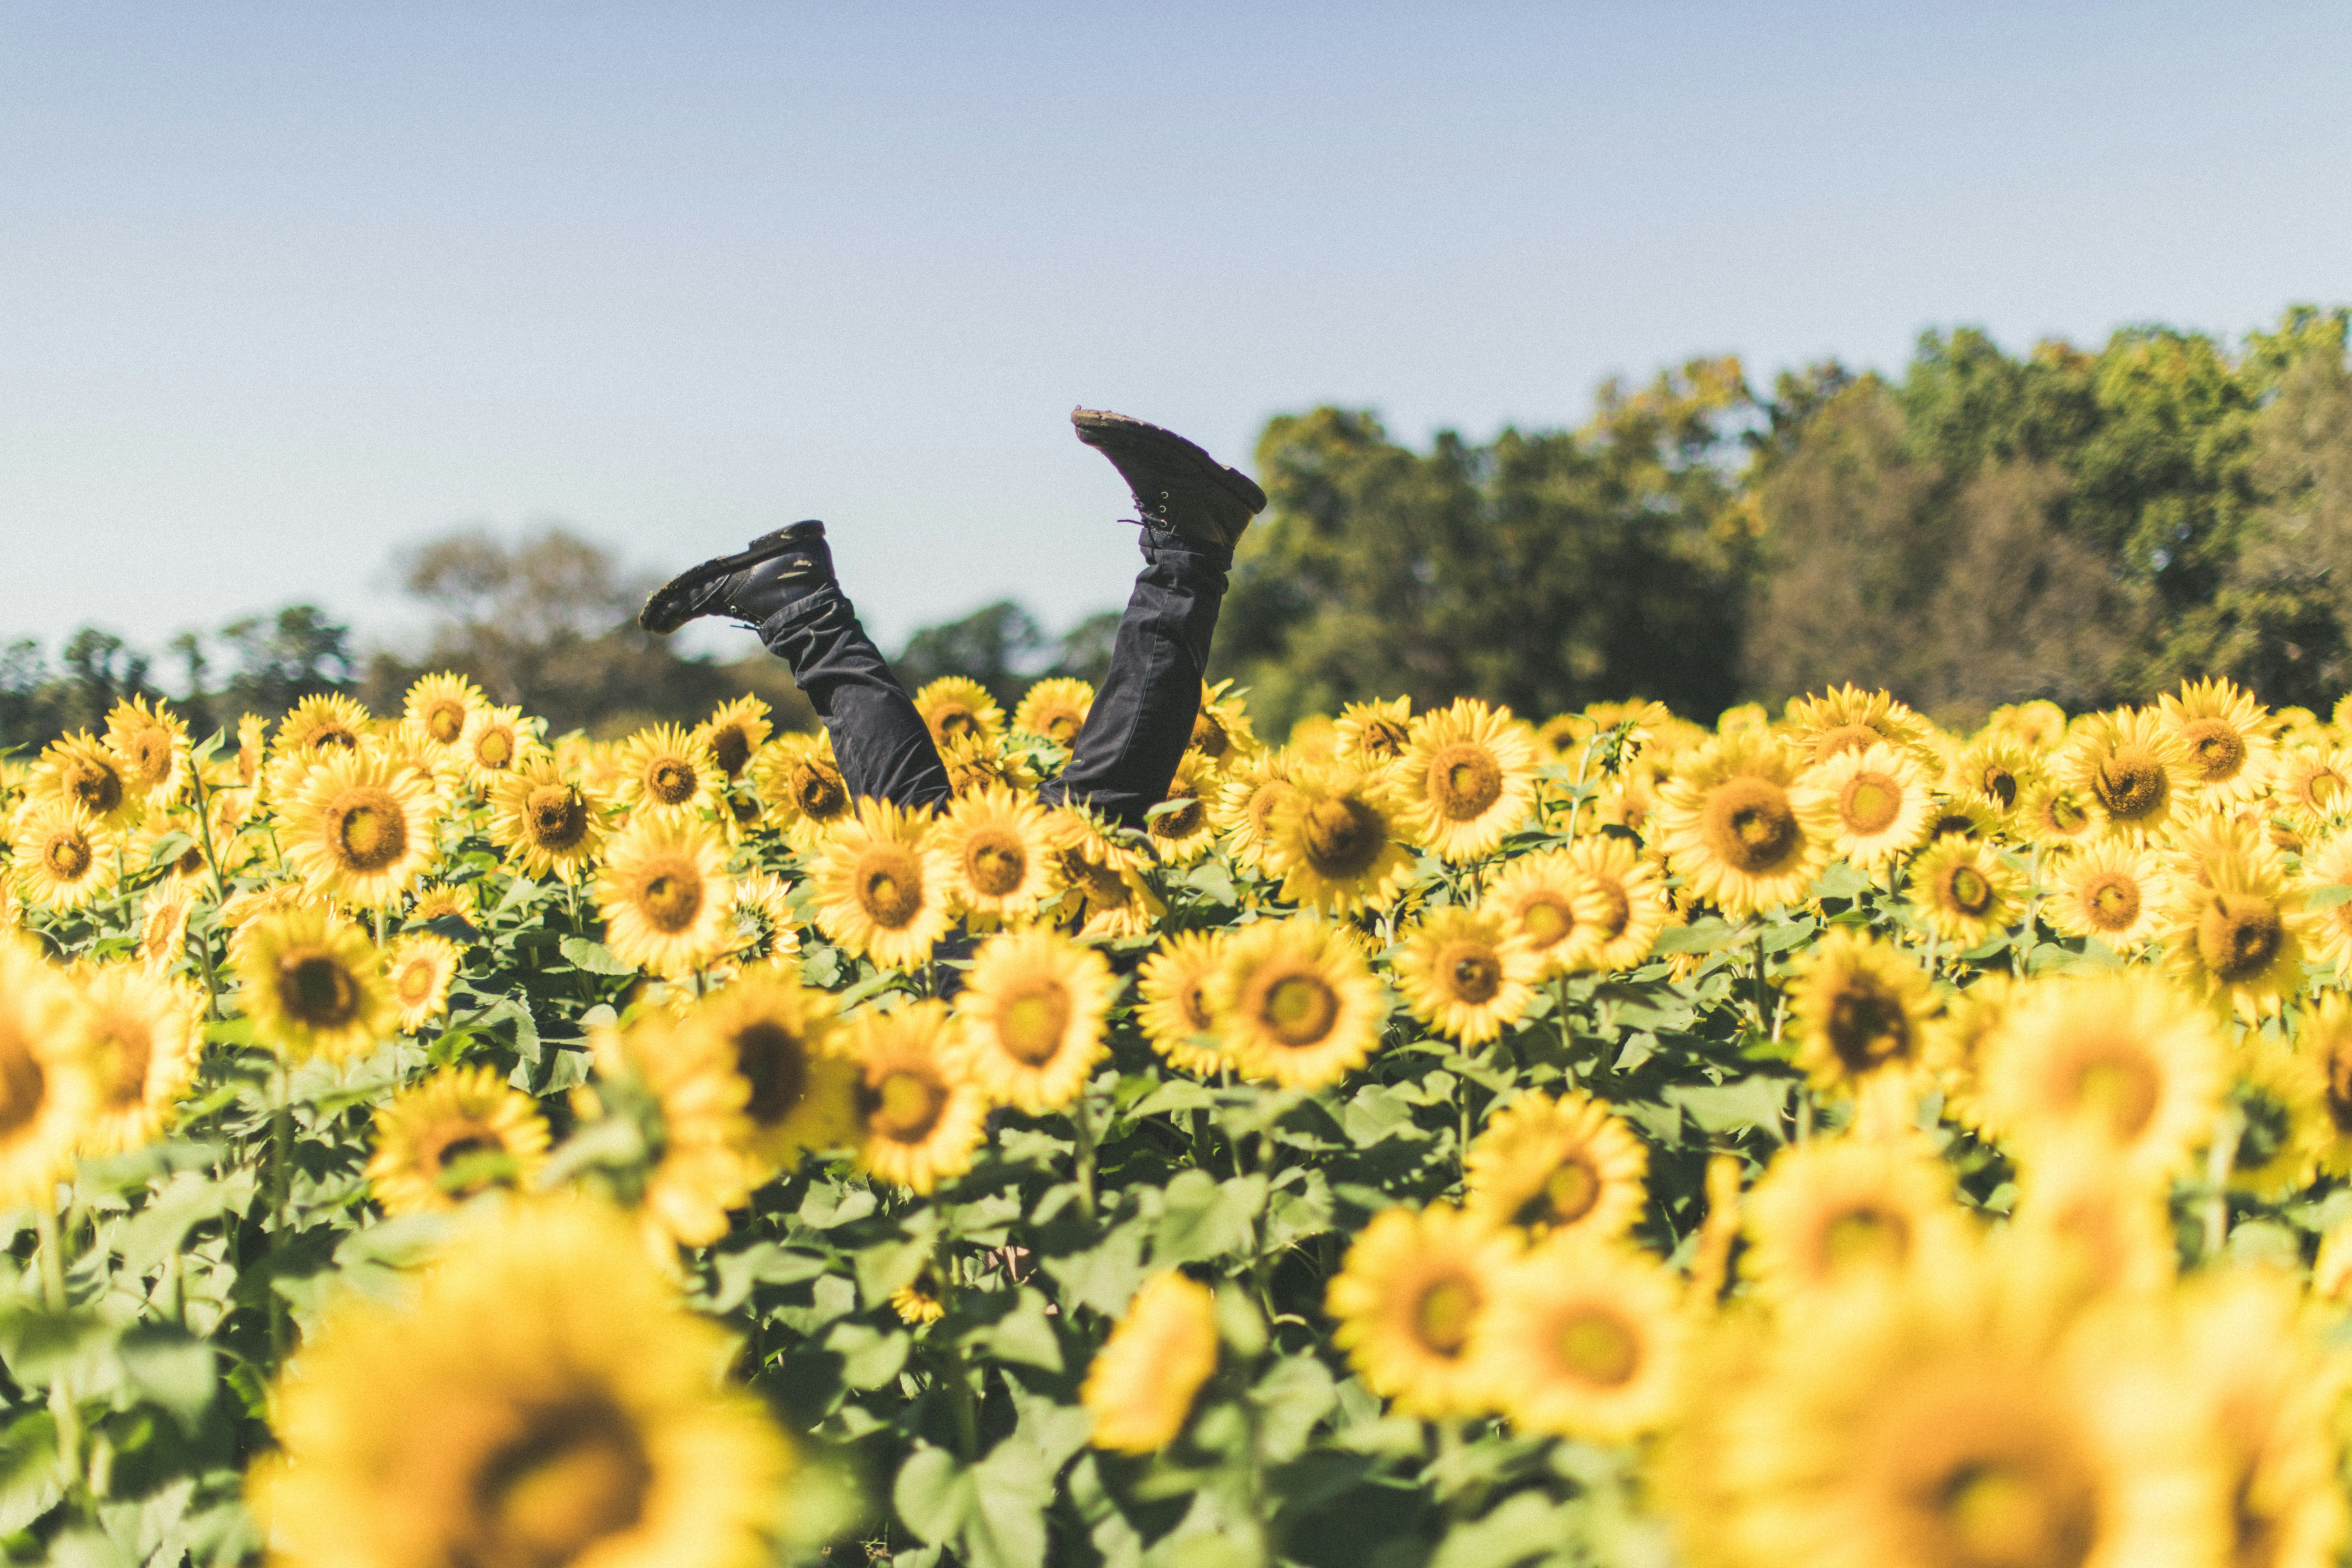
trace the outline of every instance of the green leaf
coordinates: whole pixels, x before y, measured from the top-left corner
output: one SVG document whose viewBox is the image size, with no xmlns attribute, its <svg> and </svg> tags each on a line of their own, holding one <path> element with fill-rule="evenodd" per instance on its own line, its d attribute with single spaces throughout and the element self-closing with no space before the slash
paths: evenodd
<svg viewBox="0 0 2352 1568">
<path fill-rule="evenodd" d="M 2336 907 L 2352 900 L 2352 885 L 2332 884 L 2315 888 L 2305 896 L 2305 908 L 2313 910 L 2322 910 Z"/>
<path fill-rule="evenodd" d="M 1065 1364 L 1061 1344 L 1051 1318 L 1047 1317 L 1045 1298 L 1034 1288 L 1022 1287 L 1016 1306 L 982 1335 L 982 1342 L 999 1360 L 1034 1367 L 1052 1373 L 1062 1373 Z"/>
<path fill-rule="evenodd" d="M 1559 1509 L 1539 1491 L 1521 1491 L 1510 1497 L 1483 1518 L 1470 1524 L 1456 1524 L 1442 1541 L 1428 1568 L 1511 1568 L 1552 1552 L 1571 1538 Z"/>
<path fill-rule="evenodd" d="M 560 948 L 564 959 L 577 968 L 593 973 L 614 976 L 635 975 L 637 968 L 620 960 L 604 944 L 577 936 L 567 936 L 561 941 Z"/>
<path fill-rule="evenodd" d="M 1790 1086 L 1789 1080 L 1757 1075 L 1714 1086 L 1675 1085 L 1664 1090 L 1664 1099 L 1676 1105 L 1704 1131 L 1716 1134 L 1761 1129 L 1777 1136 Z"/>
<path fill-rule="evenodd" d="M 57 1431 L 53 1415 L 43 1408 L 17 1416 L 0 1436 L 0 1535 L 12 1535 L 25 1529 L 54 1508 L 63 1496 L 62 1475 L 58 1458 Z"/>
<path fill-rule="evenodd" d="M 193 1432 L 215 1398 L 218 1382 L 214 1347 L 172 1324 L 142 1323 L 125 1331 L 116 1349 L 128 1382 L 133 1389 L 171 1413 L 184 1430 Z"/>
<path fill-rule="evenodd" d="M 842 1379 L 848 1387 L 860 1390 L 878 1388 L 897 1378 L 907 1360 L 911 1342 L 908 1334 L 896 1331 L 886 1332 L 864 1324 L 846 1322 L 836 1325 L 824 1340 L 824 1348 L 843 1358 Z"/>
<path fill-rule="evenodd" d="M 1251 1223 L 1265 1207 L 1268 1184 L 1263 1174 L 1252 1174 L 1217 1183 L 1206 1172 L 1191 1168 L 1179 1173 L 1168 1185 L 1153 1246 L 1153 1262 L 1160 1265 L 1206 1260 L 1236 1250 L 1248 1241 Z"/>
<path fill-rule="evenodd" d="M 1065 1302 L 1084 1306 L 1110 1318 L 1122 1314 L 1142 1280 L 1143 1232 L 1139 1226 L 1129 1225 L 1114 1230 L 1094 1247 L 1078 1253 L 1042 1260 L 1044 1270 L 1062 1286 Z"/>
<path fill-rule="evenodd" d="M 1706 953 L 1715 952 L 1750 933 L 1746 928 L 1730 925 L 1719 920 L 1706 920 L 1682 926 L 1670 926 L 1661 931 L 1653 947 L 1659 953 Z"/>
<path fill-rule="evenodd" d="M 950 1542 L 961 1531 L 974 1504 L 974 1486 L 968 1470 L 956 1457 L 941 1447 L 918 1447 L 900 1467 L 892 1489 L 892 1504 L 900 1520 L 924 1542 L 935 1546 Z"/>
<path fill-rule="evenodd" d="M 929 1209 L 912 1218 L 909 1236 L 868 1246 L 855 1254 L 855 1269 L 861 1296 L 869 1307 L 884 1305 L 895 1291 L 913 1283 L 937 1247 L 938 1211 Z"/>
</svg>

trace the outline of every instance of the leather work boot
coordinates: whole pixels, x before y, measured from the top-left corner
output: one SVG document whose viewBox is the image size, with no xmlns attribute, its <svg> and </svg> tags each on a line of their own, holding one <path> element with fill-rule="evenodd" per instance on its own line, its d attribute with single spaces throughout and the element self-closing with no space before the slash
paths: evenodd
<svg viewBox="0 0 2352 1568">
<path fill-rule="evenodd" d="M 680 574 L 652 593 L 639 615 L 637 623 L 648 632 L 666 636 L 691 619 L 707 616 L 727 616 L 756 628 L 773 616 L 835 579 L 822 521 L 806 519 L 758 537 L 742 552 L 709 560 Z"/>
<path fill-rule="evenodd" d="M 1268 504 L 1265 493 L 1250 478 L 1219 463 L 1199 446 L 1163 428 L 1117 413 L 1082 408 L 1074 409 L 1071 418 L 1079 439 L 1103 453 L 1128 483 L 1143 520 L 1193 541 L 1232 550 L 1255 515 Z"/>
</svg>

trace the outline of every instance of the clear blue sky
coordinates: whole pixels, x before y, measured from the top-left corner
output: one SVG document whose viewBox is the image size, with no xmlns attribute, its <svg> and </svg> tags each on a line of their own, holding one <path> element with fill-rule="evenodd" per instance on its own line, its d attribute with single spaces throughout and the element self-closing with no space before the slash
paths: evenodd
<svg viewBox="0 0 2352 1568">
<path fill-rule="evenodd" d="M 677 567 L 796 516 L 827 518 L 850 591 L 883 639 L 1010 594 L 1059 624 L 1121 599 L 1135 558 L 1116 477 L 1066 433 L 1073 403 L 1100 404 L 1168 423 L 1240 461 L 1266 416 L 1326 401 L 1377 407 L 1399 435 L 1581 422 L 1595 383 L 1703 353 L 1739 352 L 1755 377 L 1822 355 L 1892 368 L 1923 326 L 1980 323 L 2012 345 L 2151 318 L 2235 335 L 2294 301 L 2352 300 L 2352 11 L 2340 5 L 1150 5 L 293 4 L 0 4 L 0 638 L 103 624 L 141 642 L 305 597 L 383 637 L 414 625 L 385 577 L 392 547 L 460 521 L 564 518 L 648 567 Z"/>
</svg>

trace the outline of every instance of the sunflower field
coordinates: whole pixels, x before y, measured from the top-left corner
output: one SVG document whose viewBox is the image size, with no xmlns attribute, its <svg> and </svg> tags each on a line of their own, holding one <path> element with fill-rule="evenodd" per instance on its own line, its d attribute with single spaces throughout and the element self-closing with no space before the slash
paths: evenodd
<svg viewBox="0 0 2352 1568">
<path fill-rule="evenodd" d="M 1042 681 L 1009 717 L 968 680 L 918 693 L 957 790 L 936 815 L 851 797 L 823 735 L 776 733 L 755 700 L 611 743 L 562 736 L 440 675 L 383 717 L 332 696 L 196 744 L 169 709 L 138 702 L 0 771 L 0 1547 L 12 1562 L 427 1568 L 733 1568 L 768 1563 L 1486 1568 L 1594 1563 L 1733 1568 L 2317 1568 L 2345 1556 L 2344 1429 L 2352 1305 L 2352 715 L 2267 710 L 2224 681 L 2096 715 L 2017 705 L 1966 737 L 1852 687 L 1699 726 L 1643 703 L 1528 721 L 1475 701 L 1364 704 L 1261 741 L 1237 692 L 1210 689 L 1169 796 L 1137 831 L 1035 801 L 1088 710 L 1083 682 Z"/>
</svg>

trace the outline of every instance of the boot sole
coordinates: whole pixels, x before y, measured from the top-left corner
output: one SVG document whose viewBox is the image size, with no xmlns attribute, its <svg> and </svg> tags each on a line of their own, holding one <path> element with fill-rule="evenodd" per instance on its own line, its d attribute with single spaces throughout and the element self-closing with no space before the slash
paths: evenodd
<svg viewBox="0 0 2352 1568">
<path fill-rule="evenodd" d="M 1103 410 L 1080 409 L 1073 411 L 1072 421 L 1078 438 L 1086 445 L 1106 451 L 1115 446 L 1147 448 L 1162 457 L 1181 457 L 1201 474 L 1244 505 L 1252 516 L 1265 508 L 1268 500 L 1259 486 L 1221 463 L 1195 443 L 1160 426 Z"/>
<path fill-rule="evenodd" d="M 694 595 L 718 579 L 800 548 L 800 541 L 788 537 L 795 523 L 755 538 L 742 552 L 706 561 L 671 578 L 650 595 L 636 617 L 640 627 L 655 635 L 669 635 L 694 616 L 687 612 Z"/>
</svg>

